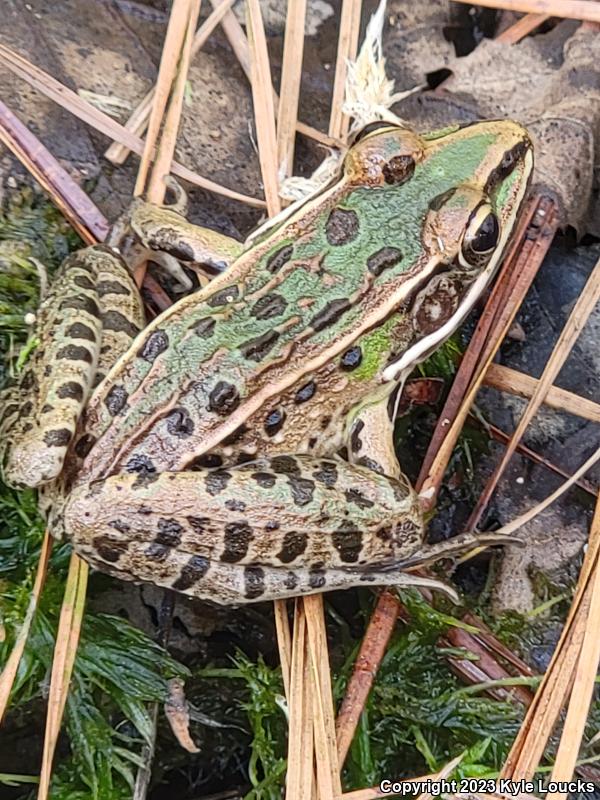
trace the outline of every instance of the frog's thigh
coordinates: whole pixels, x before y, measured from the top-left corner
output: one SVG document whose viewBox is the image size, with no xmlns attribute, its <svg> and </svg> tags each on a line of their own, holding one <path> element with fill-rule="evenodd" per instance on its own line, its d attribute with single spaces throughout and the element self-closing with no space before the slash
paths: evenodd
<svg viewBox="0 0 600 800">
<path fill-rule="evenodd" d="M 143 325 L 143 310 L 140 298 L 123 261 L 105 246 L 93 246 L 71 255 L 63 264 L 38 312 L 34 336 L 39 342 L 21 375 L 19 384 L 10 394 L 1 431 L 5 479 L 16 486 L 38 486 L 55 478 L 60 472 L 81 411 L 93 387 L 124 350 Z"/>
<path fill-rule="evenodd" d="M 310 578 L 313 573 L 327 578 L 337 569 L 341 572 L 334 585 L 351 585 L 367 580 L 360 577 L 392 566 L 409 557 L 422 543 L 422 527 L 416 496 L 407 484 L 334 459 L 316 459 L 306 456 L 278 456 L 229 469 L 149 475 L 124 474 L 76 488 L 65 508 L 65 527 L 79 553 L 97 567 L 128 573 L 131 578 L 179 588 L 178 578 L 202 562 L 209 567 L 189 593 L 200 595 L 206 576 L 220 564 L 239 566 L 241 573 L 256 566 L 278 577 L 271 580 L 284 595 L 286 572 L 304 576 L 296 591 L 317 591 Z"/>
</svg>

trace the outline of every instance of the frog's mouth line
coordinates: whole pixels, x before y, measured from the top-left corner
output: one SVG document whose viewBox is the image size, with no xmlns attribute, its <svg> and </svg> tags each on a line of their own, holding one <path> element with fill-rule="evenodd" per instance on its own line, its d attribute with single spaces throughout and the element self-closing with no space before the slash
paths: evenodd
<svg viewBox="0 0 600 800">
<path fill-rule="evenodd" d="M 479 298 L 494 275 L 505 253 L 507 244 L 515 228 L 515 222 L 529 186 L 529 181 L 533 168 L 533 156 L 532 151 L 528 150 L 524 157 L 527 180 L 524 180 L 515 199 L 515 211 L 509 225 L 504 225 L 496 251 L 488 264 L 468 290 L 455 313 L 451 316 L 443 326 L 421 340 L 402 354 L 398 360 L 390 363 L 384 370 L 382 374 L 382 382 L 396 382 L 404 380 L 416 365 L 424 360 L 433 352 L 460 326 Z"/>
</svg>

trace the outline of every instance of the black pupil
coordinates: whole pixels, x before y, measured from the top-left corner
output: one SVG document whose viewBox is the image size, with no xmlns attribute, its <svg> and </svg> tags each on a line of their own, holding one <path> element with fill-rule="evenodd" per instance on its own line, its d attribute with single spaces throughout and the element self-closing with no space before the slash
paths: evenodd
<svg viewBox="0 0 600 800">
<path fill-rule="evenodd" d="M 485 253 L 493 249 L 497 243 L 499 235 L 499 226 L 498 221 L 495 215 L 490 212 L 483 221 L 471 242 L 471 248 L 474 252 L 481 253 Z"/>
</svg>

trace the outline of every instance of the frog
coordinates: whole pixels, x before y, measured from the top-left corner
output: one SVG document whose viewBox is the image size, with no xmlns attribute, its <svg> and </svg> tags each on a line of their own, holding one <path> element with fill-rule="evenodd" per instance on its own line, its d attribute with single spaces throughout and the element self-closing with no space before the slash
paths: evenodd
<svg viewBox="0 0 600 800">
<path fill-rule="evenodd" d="M 68 537 L 77 553 L 93 567 L 121 579 L 155 584 L 195 598 L 235 605 L 359 586 L 409 585 L 429 580 L 409 571 L 482 540 L 469 532 L 441 544 L 427 544 L 421 501 L 394 456 L 393 435 L 396 399 L 408 374 L 459 327 L 489 285 L 515 230 L 533 169 L 533 148 L 526 129 L 512 120 L 486 120 L 423 133 L 382 120 L 365 127 L 347 149 L 338 177 L 316 194 L 290 207 L 244 245 L 194 228 L 177 211 L 140 204 L 133 227 L 143 246 L 184 262 L 205 261 L 218 273 L 204 286 L 184 296 L 146 325 L 142 301 L 125 260 L 112 248 L 97 244 L 68 257 L 38 313 L 35 335 L 39 342 L 4 406 L 2 467 L 6 481 L 17 487 L 36 487 L 53 535 Z"/>
</svg>

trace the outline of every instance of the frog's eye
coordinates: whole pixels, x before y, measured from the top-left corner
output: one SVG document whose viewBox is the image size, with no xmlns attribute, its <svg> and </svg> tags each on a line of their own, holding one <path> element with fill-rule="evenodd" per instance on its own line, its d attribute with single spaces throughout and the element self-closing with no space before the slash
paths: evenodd
<svg viewBox="0 0 600 800">
<path fill-rule="evenodd" d="M 369 135 L 379 130 L 392 128 L 395 127 L 391 122 L 380 120 L 368 124 L 355 134 L 351 144 L 353 145 L 360 141 Z"/>
<path fill-rule="evenodd" d="M 500 227 L 497 217 L 492 210 L 490 205 L 486 203 L 475 209 L 470 217 L 463 240 L 460 257 L 461 262 L 468 267 L 482 267 L 487 264 L 497 246 L 500 236 Z"/>
</svg>

